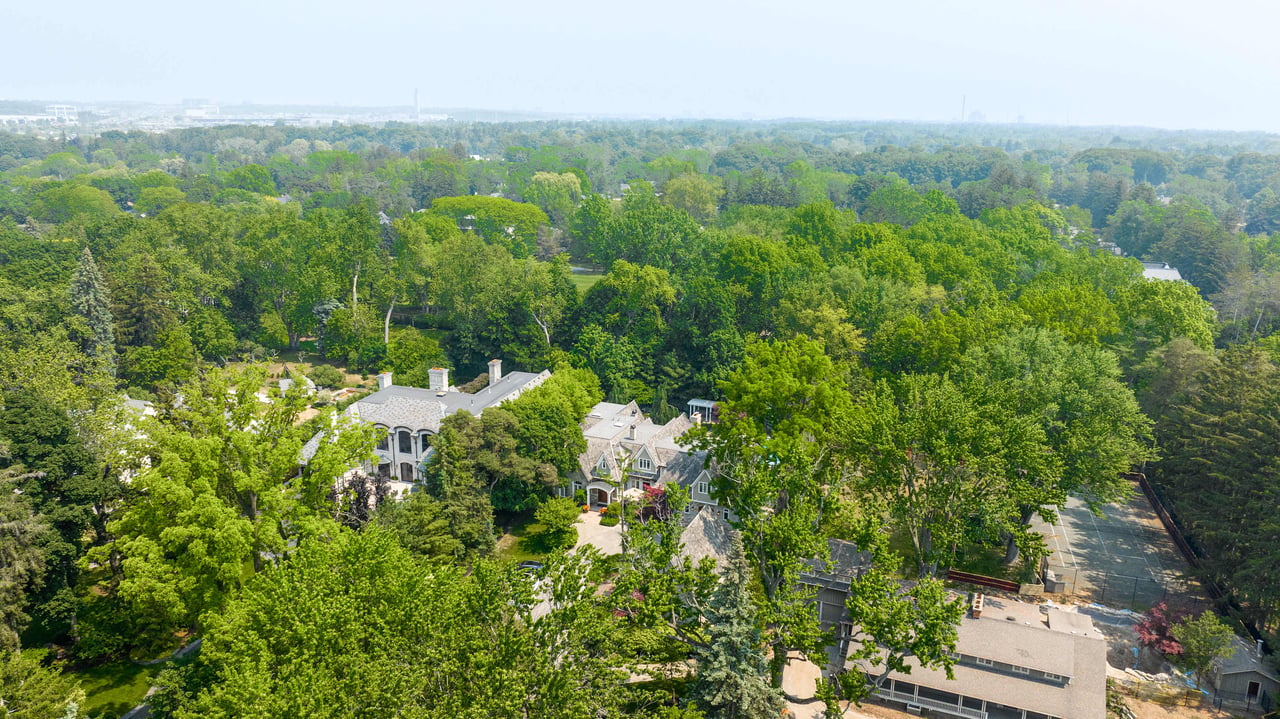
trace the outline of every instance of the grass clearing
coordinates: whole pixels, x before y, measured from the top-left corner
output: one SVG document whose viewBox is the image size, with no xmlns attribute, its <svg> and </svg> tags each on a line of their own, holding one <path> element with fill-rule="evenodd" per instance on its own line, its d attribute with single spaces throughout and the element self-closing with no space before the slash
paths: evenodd
<svg viewBox="0 0 1280 719">
<path fill-rule="evenodd" d="M 155 677 L 166 664 L 140 665 L 126 661 L 96 666 L 72 672 L 81 681 L 81 685 L 86 694 L 85 713 L 94 719 L 116 719 L 137 705 L 143 700 Z"/>
<path fill-rule="evenodd" d="M 580 295 L 583 295 L 603 277 L 604 273 L 573 273 L 568 277 L 577 289 Z"/>
<path fill-rule="evenodd" d="M 514 514 L 502 513 L 497 518 L 497 524 L 504 527 L 505 531 L 497 541 L 494 555 L 501 559 L 509 559 L 513 561 L 543 560 L 546 555 L 536 550 L 531 540 L 543 527 L 533 519 L 533 511 Z"/>
</svg>

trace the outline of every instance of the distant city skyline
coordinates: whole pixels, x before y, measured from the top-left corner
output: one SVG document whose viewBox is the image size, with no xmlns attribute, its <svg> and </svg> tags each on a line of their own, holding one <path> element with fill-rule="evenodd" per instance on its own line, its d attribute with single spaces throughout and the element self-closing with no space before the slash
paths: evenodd
<svg viewBox="0 0 1280 719">
<path fill-rule="evenodd" d="M 370 0 L 358 6 L 327 0 L 227 0 L 197 11 L 157 0 L 130 0 L 115 4 L 67 0 L 55 12 L 34 3 L 7 8 L 9 34 L 0 49 L 0 63 L 11 70 L 0 81 L 0 99 L 86 102 L 131 101 L 177 104 L 184 98 L 206 98 L 221 104 L 338 105 L 353 107 L 412 107 L 416 87 L 424 109 L 449 108 L 628 118 L 677 118 L 955 121 L 978 112 L 988 122 L 1280 131 L 1280 98 L 1266 91 L 1280 85 L 1280 63 L 1272 57 L 1270 34 L 1280 18 L 1278 7 L 1235 0 L 1211 5 L 1163 2 L 1157 11 L 1134 0 L 1083 0 L 1062 4 L 993 0 L 975 5 L 928 0 L 912 3 L 773 2 L 745 0 L 731 4 L 659 1 L 642 6 L 603 6 L 579 0 L 544 4 L 492 0 L 479 11 L 457 4 Z"/>
</svg>

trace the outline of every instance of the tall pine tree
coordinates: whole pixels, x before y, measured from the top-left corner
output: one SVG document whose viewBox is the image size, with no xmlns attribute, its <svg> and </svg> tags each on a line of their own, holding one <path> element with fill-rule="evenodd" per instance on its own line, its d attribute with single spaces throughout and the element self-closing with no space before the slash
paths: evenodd
<svg viewBox="0 0 1280 719">
<path fill-rule="evenodd" d="M 110 308 L 111 303 L 106 284 L 89 249 L 86 247 L 72 276 L 70 284 L 70 298 L 73 313 L 84 320 L 82 348 L 89 356 L 97 358 L 103 362 L 107 371 L 114 376 L 116 365 L 113 318 Z"/>
<path fill-rule="evenodd" d="M 705 647 L 696 647 L 695 652 L 698 668 L 698 680 L 693 691 L 693 699 L 710 719 L 759 719 L 777 717 L 783 705 L 782 693 L 771 685 L 768 662 L 762 650 L 763 640 L 756 619 L 756 612 L 749 592 L 750 572 L 740 535 L 734 531 L 731 547 L 720 583 L 710 603 L 708 615 L 709 641 Z"/>
<path fill-rule="evenodd" d="M 1235 345 L 1220 355 L 1220 361 L 1201 370 L 1189 390 L 1176 400 L 1157 433 L 1164 458 L 1151 468 L 1153 480 L 1170 502 L 1180 524 L 1201 553 L 1200 571 L 1206 580 L 1227 584 L 1249 618 L 1272 627 L 1280 610 L 1280 592 L 1273 571 L 1280 559 L 1280 526 L 1275 508 L 1280 505 L 1280 454 L 1280 367 L 1257 345 Z"/>
</svg>

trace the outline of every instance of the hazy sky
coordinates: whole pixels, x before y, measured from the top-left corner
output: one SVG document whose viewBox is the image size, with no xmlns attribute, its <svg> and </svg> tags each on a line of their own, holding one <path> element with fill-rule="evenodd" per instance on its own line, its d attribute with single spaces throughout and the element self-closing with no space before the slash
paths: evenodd
<svg viewBox="0 0 1280 719">
<path fill-rule="evenodd" d="M 506 0 L 443 3 L 436 0 L 221 0 L 210 2 L 67 0 L 0 0 L 0 99 L 176 101 L 194 96 L 224 102 L 410 105 L 416 86 L 426 107 L 459 107 L 659 117 L 687 117 L 957 120 L 964 105 L 996 122 L 1111 124 L 1280 131 L 1280 54 L 1275 50 L 1280 4 L 1262 1 L 992 0 L 780 0 L 607 2 Z"/>
</svg>

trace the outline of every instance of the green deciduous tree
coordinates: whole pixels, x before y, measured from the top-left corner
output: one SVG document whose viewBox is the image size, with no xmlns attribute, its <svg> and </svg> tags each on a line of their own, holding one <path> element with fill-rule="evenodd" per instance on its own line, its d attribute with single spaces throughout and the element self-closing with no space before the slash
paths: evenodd
<svg viewBox="0 0 1280 719">
<path fill-rule="evenodd" d="M 398 544 L 414 554 L 429 559 L 446 558 L 463 558 L 467 549 L 450 531 L 450 525 L 440 501 L 424 492 L 414 492 L 405 500 L 398 502 L 386 502 L 375 516 L 375 523 L 395 536 Z"/>
<path fill-rule="evenodd" d="M 964 598 L 950 593 L 940 580 L 930 577 L 906 585 L 895 578 L 897 558 L 888 553 L 880 553 L 869 570 L 851 582 L 847 606 L 851 623 L 856 629 L 849 657 L 866 662 L 873 670 L 865 674 L 858 670 L 842 677 L 841 692 L 847 700 L 859 700 L 880 687 L 892 672 L 911 674 L 912 663 L 924 669 L 943 669 L 950 680 L 955 659 L 953 654 L 958 637 L 958 627 L 965 610 Z"/>
<path fill-rule="evenodd" d="M 91 560 L 119 568 L 103 589 L 116 598 L 133 622 L 134 635 L 128 641 L 142 651 L 170 641 L 174 629 L 195 626 L 202 613 L 219 608 L 245 578 L 286 554 L 293 542 L 331 529 L 333 487 L 338 477 L 370 456 L 374 440 L 372 427 L 332 419 L 318 449 L 302 471 L 298 471 L 305 430 L 295 423 L 306 402 L 300 388 L 265 407 L 255 395 L 267 379 L 262 368 L 251 368 L 240 372 L 214 371 L 179 389 L 182 403 L 163 408 L 158 421 L 146 423 L 151 466 L 131 481 L 139 496 L 109 525 L 115 538 L 89 555 Z"/>
<path fill-rule="evenodd" d="M 573 525 L 581 519 L 581 508 L 572 497 L 556 497 L 545 500 L 535 511 L 534 518 L 541 526 L 541 532 L 538 539 L 546 551 L 565 549 L 573 546 L 577 539 L 577 533 Z"/>
<path fill-rule="evenodd" d="M 431 205 L 431 211 L 452 218 L 461 226 L 471 228 L 486 241 L 504 247 L 516 258 L 531 257 L 536 250 L 536 240 L 538 228 L 549 223 L 549 218 L 541 209 L 533 204 L 520 203 L 502 198 L 482 196 L 436 198 Z"/>
<path fill-rule="evenodd" d="M 256 578 L 220 615 L 212 616 L 200 659 L 211 672 L 211 682 L 178 713 L 178 717 L 345 717 L 366 713 L 396 713 L 424 717 L 477 717 L 573 719 L 618 711 L 625 689 L 600 649 L 610 616 L 593 604 L 591 555 L 549 562 L 547 610 L 534 617 L 535 597 L 530 582 L 512 568 L 481 561 L 469 571 L 447 565 L 424 566 L 388 534 L 374 528 L 359 534 L 340 532 L 327 542 L 309 542 L 287 563 Z"/>
<path fill-rule="evenodd" d="M 1216 662 L 1231 656 L 1235 650 L 1234 641 L 1235 637 L 1230 627 L 1219 619 L 1210 609 L 1199 615 L 1187 617 L 1171 626 L 1171 634 L 1183 647 L 1177 663 L 1195 674 L 1197 683 L 1203 685 L 1204 678 Z"/>
<path fill-rule="evenodd" d="M 82 716 L 80 708 L 84 703 L 85 695 L 75 678 L 64 674 L 57 669 L 43 666 L 37 657 L 15 651 L 8 651 L 0 660 L 0 715 L 10 719 L 45 717 L 52 719 L 75 719 Z"/>
<path fill-rule="evenodd" d="M 524 393 L 518 398 L 505 404 L 504 408 L 519 420 L 518 438 L 521 454 L 542 463 L 553 465 L 563 476 L 568 476 L 577 466 L 578 456 L 586 451 L 587 446 L 580 425 L 594 406 L 604 398 L 599 381 L 589 370 L 560 367 L 542 384 Z"/>
</svg>

